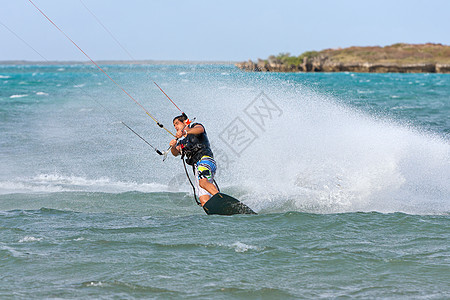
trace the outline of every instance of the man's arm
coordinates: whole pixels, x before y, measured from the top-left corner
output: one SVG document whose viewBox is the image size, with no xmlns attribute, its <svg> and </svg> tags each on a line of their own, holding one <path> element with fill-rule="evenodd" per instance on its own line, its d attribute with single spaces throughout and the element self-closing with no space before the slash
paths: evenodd
<svg viewBox="0 0 450 300">
<path fill-rule="evenodd" d="M 192 128 L 188 128 L 188 126 L 185 130 L 187 134 L 192 134 L 196 135 L 204 133 L 204 131 L 205 131 L 203 126 L 199 124 L 197 125 L 196 125 Z"/>
</svg>

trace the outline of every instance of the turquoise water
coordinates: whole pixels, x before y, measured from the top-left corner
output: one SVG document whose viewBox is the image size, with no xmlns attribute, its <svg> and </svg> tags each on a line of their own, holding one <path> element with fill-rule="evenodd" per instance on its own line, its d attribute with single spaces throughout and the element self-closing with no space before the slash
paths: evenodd
<svg viewBox="0 0 450 300">
<path fill-rule="evenodd" d="M 0 279 L 0 299 L 64 298 L 219 298 L 282 299 L 351 297 L 364 298 L 411 298 L 442 299 L 450 297 L 450 235 L 450 117 L 450 76 L 443 74 L 360 74 L 354 73 L 308 74 L 244 73 L 229 65 L 161 65 L 105 66 L 106 71 L 170 130 L 172 117 L 179 113 L 152 82 L 157 82 L 183 110 L 206 126 L 219 166 L 217 180 L 222 190 L 237 197 L 260 214 L 253 216 L 207 216 L 195 203 L 180 160 L 171 156 L 165 161 L 119 122 L 124 121 L 158 149 L 165 150 L 171 137 L 148 117 L 144 111 L 93 67 L 77 65 L 41 66 L 0 66 Z"/>
</svg>

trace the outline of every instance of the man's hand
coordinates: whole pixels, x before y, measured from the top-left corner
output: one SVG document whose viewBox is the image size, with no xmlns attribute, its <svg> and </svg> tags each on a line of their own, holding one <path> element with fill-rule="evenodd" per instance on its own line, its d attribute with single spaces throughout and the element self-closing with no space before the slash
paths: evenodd
<svg viewBox="0 0 450 300">
<path fill-rule="evenodd" d="M 181 150 L 180 146 L 176 146 L 177 142 L 177 141 L 178 140 L 175 139 L 171 140 L 169 144 L 171 147 L 170 149 L 172 154 L 175 156 L 178 156 L 180 154 L 180 150 Z"/>
<path fill-rule="evenodd" d="M 171 148 L 172 146 L 172 148 L 177 144 L 177 140 L 175 139 L 174 139 L 172 140 L 171 140 L 169 144 Z"/>
<path fill-rule="evenodd" d="M 176 136 L 177 139 L 182 137 L 185 133 L 186 132 L 184 129 L 180 131 L 177 131 Z"/>
</svg>

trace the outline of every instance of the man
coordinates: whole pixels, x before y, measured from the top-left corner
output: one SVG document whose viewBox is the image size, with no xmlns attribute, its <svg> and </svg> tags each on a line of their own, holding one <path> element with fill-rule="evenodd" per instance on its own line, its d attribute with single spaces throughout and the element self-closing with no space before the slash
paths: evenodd
<svg viewBox="0 0 450 300">
<path fill-rule="evenodd" d="M 214 182 L 214 176 L 216 172 L 216 163 L 213 156 L 205 129 L 201 123 L 195 123 L 188 125 L 188 117 L 183 113 L 182 115 L 178 116 L 173 119 L 173 124 L 177 132 L 176 135 L 178 141 L 174 138 L 170 143 L 172 155 L 176 156 L 183 154 L 186 158 L 186 163 L 193 166 L 195 175 L 196 192 L 202 206 L 214 195 L 219 192 Z"/>
</svg>

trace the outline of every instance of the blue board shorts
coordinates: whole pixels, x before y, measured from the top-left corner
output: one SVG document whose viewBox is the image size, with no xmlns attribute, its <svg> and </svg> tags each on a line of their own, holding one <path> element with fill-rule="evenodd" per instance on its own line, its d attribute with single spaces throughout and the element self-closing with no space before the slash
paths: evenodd
<svg viewBox="0 0 450 300">
<path fill-rule="evenodd" d="M 199 197 L 205 195 L 213 196 L 209 193 L 209 192 L 199 186 L 199 180 L 205 178 L 211 183 L 214 184 L 214 177 L 216 172 L 217 166 L 215 161 L 212 157 L 208 156 L 203 156 L 194 166 L 195 179 L 195 183 L 197 195 Z"/>
</svg>

